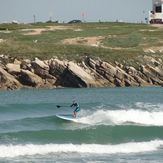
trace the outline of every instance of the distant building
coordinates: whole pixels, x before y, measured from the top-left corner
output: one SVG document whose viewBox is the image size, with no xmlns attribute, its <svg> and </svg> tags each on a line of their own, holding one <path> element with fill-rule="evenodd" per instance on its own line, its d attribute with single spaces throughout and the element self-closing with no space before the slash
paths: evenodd
<svg viewBox="0 0 163 163">
<path fill-rule="evenodd" d="M 163 24 L 163 0 L 152 0 L 152 4 L 153 8 L 151 12 L 150 10 L 149 17 L 149 23 L 152 24 Z"/>
</svg>

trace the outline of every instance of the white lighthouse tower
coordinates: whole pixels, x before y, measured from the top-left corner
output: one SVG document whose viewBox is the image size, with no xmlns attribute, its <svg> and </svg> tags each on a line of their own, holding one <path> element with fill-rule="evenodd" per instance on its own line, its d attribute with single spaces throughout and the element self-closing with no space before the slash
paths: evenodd
<svg viewBox="0 0 163 163">
<path fill-rule="evenodd" d="M 149 17 L 149 22 L 152 24 L 163 24 L 163 0 L 152 0 L 152 4 L 153 8 L 151 12 L 150 10 Z"/>
</svg>

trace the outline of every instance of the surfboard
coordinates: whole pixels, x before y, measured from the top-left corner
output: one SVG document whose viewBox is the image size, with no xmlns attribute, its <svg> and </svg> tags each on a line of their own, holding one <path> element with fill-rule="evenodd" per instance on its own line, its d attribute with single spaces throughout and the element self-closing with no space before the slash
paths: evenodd
<svg viewBox="0 0 163 163">
<path fill-rule="evenodd" d="M 69 114 L 59 114 L 55 116 L 63 120 L 71 121 L 76 122 L 77 120 L 77 118 L 74 118 L 73 115 Z"/>
</svg>

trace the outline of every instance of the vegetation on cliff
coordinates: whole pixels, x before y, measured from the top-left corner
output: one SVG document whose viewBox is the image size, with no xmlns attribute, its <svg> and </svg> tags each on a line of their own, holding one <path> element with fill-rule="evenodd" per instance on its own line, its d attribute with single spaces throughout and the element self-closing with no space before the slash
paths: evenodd
<svg viewBox="0 0 163 163">
<path fill-rule="evenodd" d="M 132 65 L 136 66 L 143 62 L 143 55 L 154 56 L 159 58 L 163 58 L 163 48 L 162 44 L 163 40 L 163 27 L 156 27 L 144 24 L 115 23 L 91 23 L 69 24 L 45 23 L 37 23 L 35 24 L 0 24 L 0 54 L 8 55 L 12 57 L 25 58 L 29 58 L 31 59 L 37 57 L 41 59 L 49 59 L 56 56 L 60 59 L 64 59 L 80 61 L 83 60 L 83 57 L 88 56 L 94 58 L 99 58 L 103 60 L 108 62 L 112 62 L 117 61 L 124 64 Z"/>
</svg>

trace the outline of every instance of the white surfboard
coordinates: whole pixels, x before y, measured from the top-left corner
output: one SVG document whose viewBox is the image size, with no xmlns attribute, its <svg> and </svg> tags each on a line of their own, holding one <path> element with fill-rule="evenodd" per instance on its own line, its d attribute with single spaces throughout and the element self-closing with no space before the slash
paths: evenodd
<svg viewBox="0 0 163 163">
<path fill-rule="evenodd" d="M 77 118 L 74 118 L 73 115 L 69 114 L 59 114 L 55 116 L 57 117 L 64 120 L 70 121 L 77 122 Z"/>
</svg>

